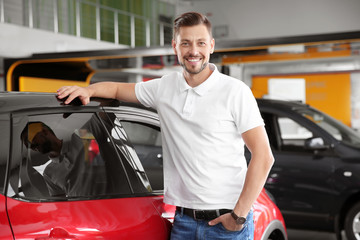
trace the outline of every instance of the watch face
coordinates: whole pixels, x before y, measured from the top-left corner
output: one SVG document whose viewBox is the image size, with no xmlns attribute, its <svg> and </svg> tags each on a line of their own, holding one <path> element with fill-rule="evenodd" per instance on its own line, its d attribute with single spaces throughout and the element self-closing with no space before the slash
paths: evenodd
<svg viewBox="0 0 360 240">
<path fill-rule="evenodd" d="M 246 218 L 237 216 L 232 210 L 231 215 L 234 219 L 235 219 L 236 223 L 240 225 L 240 224 L 244 224 L 246 222 Z"/>
<path fill-rule="evenodd" d="M 236 220 L 237 224 L 244 224 L 246 222 L 246 218 L 242 217 L 238 217 Z"/>
</svg>

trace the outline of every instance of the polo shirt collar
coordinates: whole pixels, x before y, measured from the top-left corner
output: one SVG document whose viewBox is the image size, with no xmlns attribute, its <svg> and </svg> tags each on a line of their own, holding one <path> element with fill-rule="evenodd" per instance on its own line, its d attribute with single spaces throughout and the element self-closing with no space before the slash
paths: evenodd
<svg viewBox="0 0 360 240">
<path fill-rule="evenodd" d="M 219 73 L 216 66 L 214 64 L 210 63 L 209 62 L 209 66 L 212 71 L 213 71 L 211 75 L 201 84 L 198 86 L 193 88 L 187 84 L 186 80 L 185 79 L 182 74 L 182 80 L 180 84 L 180 91 L 182 92 L 192 88 L 198 95 L 202 96 L 207 92 L 215 85 L 218 78 L 219 77 L 217 77 Z"/>
</svg>

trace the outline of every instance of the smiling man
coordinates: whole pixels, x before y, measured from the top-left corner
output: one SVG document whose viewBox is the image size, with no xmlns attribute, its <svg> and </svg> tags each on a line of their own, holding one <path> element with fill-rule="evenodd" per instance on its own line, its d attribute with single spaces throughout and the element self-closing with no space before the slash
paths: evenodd
<svg viewBox="0 0 360 240">
<path fill-rule="evenodd" d="M 215 42 L 209 33 L 211 32 L 211 25 L 204 25 L 200 25 L 181 27 L 175 26 L 175 29 L 172 44 L 174 51 L 178 58 L 180 64 L 184 69 L 185 80 L 190 77 L 196 77 L 199 81 L 201 78 L 203 82 L 209 75 L 213 72 L 207 67 L 209 62 L 209 53 L 213 53 Z M 202 82 L 197 82 L 195 83 L 199 84 Z"/>
<path fill-rule="evenodd" d="M 260 193 L 274 161 L 262 119 L 255 99 L 250 89 L 241 81 L 220 73 L 214 64 L 209 63 L 210 56 L 214 50 L 215 44 L 211 30 L 211 23 L 204 15 L 194 12 L 187 12 L 175 19 L 172 46 L 184 71 L 169 74 L 155 80 L 139 83 L 100 82 L 84 88 L 73 86 L 66 86 L 58 89 L 58 98 L 67 98 L 66 105 L 78 96 L 84 105 L 93 97 L 115 98 L 122 101 L 137 102 L 157 110 L 161 124 L 163 144 L 164 174 L 164 202 L 177 206 L 173 229 L 171 235 L 171 240 L 212 239 L 253 239 L 254 229 L 252 205 Z M 251 159 L 248 167 L 244 155 L 244 142 L 251 153 Z"/>
</svg>

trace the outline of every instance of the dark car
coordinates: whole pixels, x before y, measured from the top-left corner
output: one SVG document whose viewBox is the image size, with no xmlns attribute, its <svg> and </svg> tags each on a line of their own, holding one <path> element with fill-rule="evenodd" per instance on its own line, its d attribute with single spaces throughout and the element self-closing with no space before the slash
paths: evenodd
<svg viewBox="0 0 360 240">
<path fill-rule="evenodd" d="M 315 109 L 308 105 L 297 102 L 263 99 L 258 99 L 258 104 L 264 119 L 275 159 L 275 163 L 271 171 L 265 187 L 274 198 L 284 217 L 288 228 L 306 229 L 336 232 L 339 240 L 341 230 L 345 230 L 348 240 L 360 239 L 360 134 L 331 117 Z"/>
<path fill-rule="evenodd" d="M 56 99 L 55 94 L 9 92 L 0 94 L 0 150 L 0 239 L 35 239 L 39 240 L 52 239 L 132 239 L 168 239 L 174 214 L 175 207 L 163 203 L 163 184 L 161 138 L 158 116 L 155 112 L 138 105 L 121 103 L 115 100 L 93 99 L 87 106 L 81 106 L 76 103 L 65 105 Z M 253 207 L 256 225 L 255 240 L 287 240 L 284 221 L 279 210 L 263 190 Z"/>
</svg>

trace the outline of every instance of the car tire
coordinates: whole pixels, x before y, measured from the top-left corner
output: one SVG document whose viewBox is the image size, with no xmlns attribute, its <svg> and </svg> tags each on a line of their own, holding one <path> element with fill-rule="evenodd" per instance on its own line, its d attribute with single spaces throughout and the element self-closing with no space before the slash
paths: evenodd
<svg viewBox="0 0 360 240">
<path fill-rule="evenodd" d="M 347 213 L 345 219 L 345 231 L 347 239 L 348 240 L 360 240 L 360 202 L 352 206 L 348 212 Z"/>
</svg>

